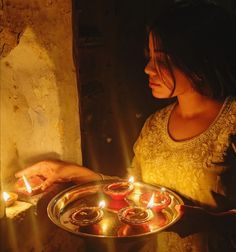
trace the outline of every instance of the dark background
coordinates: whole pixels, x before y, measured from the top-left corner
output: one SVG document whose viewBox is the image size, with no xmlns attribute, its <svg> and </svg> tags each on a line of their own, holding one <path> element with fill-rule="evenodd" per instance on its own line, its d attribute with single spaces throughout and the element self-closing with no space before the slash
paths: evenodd
<svg viewBox="0 0 236 252">
<path fill-rule="evenodd" d="M 104 174 L 124 176 L 133 156 L 133 145 L 137 137 L 146 118 L 156 110 L 166 105 L 168 101 L 154 99 L 148 86 L 148 80 L 143 70 L 145 65 L 144 49 L 147 44 L 147 26 L 159 11 L 168 6 L 174 0 L 128 0 L 74 0 L 73 5 L 74 33 L 74 53 L 78 76 L 78 86 L 80 98 L 80 108 L 83 164 L 93 170 L 103 172 Z M 218 2 L 228 9 L 235 14 L 235 0 L 218 0 Z"/>
</svg>

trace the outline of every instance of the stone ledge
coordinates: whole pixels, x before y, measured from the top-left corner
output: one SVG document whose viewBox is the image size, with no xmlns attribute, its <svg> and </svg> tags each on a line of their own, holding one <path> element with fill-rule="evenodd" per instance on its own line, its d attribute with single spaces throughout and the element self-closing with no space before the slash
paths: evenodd
<svg viewBox="0 0 236 252">
<path fill-rule="evenodd" d="M 24 215 L 33 205 L 30 203 L 20 201 L 16 201 L 12 206 L 8 207 L 5 209 L 6 213 L 6 217 L 13 220 L 14 219 L 20 219 L 24 217 Z"/>
</svg>

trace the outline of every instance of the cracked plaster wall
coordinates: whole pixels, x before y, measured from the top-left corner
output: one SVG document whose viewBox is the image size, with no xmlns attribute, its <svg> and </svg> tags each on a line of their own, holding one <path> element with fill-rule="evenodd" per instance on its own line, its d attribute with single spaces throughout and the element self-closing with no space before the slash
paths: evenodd
<svg viewBox="0 0 236 252">
<path fill-rule="evenodd" d="M 6 190 L 14 181 L 14 173 L 19 170 L 37 161 L 47 158 L 58 158 L 78 163 L 82 163 L 80 140 L 80 133 L 78 99 L 75 68 L 72 53 L 72 8 L 70 0 L 10 0 L 0 0 L 0 68 L 1 100 L 1 184 Z"/>
</svg>

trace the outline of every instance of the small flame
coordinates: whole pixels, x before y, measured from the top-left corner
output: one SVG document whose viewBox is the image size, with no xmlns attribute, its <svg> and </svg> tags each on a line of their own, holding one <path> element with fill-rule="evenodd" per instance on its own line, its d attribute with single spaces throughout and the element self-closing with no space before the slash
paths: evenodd
<svg viewBox="0 0 236 252">
<path fill-rule="evenodd" d="M 10 199 L 10 195 L 6 192 L 3 192 L 3 197 L 4 201 L 8 201 Z"/>
<path fill-rule="evenodd" d="M 131 176 L 128 181 L 130 182 L 128 183 L 134 183 L 134 178 L 135 177 Z"/>
<path fill-rule="evenodd" d="M 154 200 L 155 194 L 153 193 L 147 206 L 147 208 L 152 208 L 154 204 Z"/>
<path fill-rule="evenodd" d="M 23 174 L 23 179 L 26 189 L 28 193 L 32 193 L 32 189 L 29 183 L 24 175 Z"/>
<path fill-rule="evenodd" d="M 165 193 L 166 189 L 163 187 L 159 190 L 161 190 L 161 193 Z"/>
<path fill-rule="evenodd" d="M 101 202 L 100 200 L 99 207 L 100 208 L 104 208 L 106 204 L 104 200 L 102 200 Z"/>
</svg>

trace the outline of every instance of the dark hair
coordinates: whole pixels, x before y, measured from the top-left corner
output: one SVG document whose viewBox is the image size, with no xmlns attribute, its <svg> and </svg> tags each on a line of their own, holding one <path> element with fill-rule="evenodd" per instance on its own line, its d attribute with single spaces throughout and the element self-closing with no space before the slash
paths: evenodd
<svg viewBox="0 0 236 252">
<path fill-rule="evenodd" d="M 204 1 L 193 1 L 190 3 L 186 2 L 177 2 L 173 7 L 166 10 L 161 13 L 150 28 L 154 41 L 155 50 L 160 50 L 164 52 L 167 66 L 175 84 L 175 80 L 171 66 L 175 66 L 187 75 L 193 83 L 193 88 L 203 95 L 217 99 L 223 98 L 229 95 L 236 95 L 236 42 L 234 22 L 232 21 L 230 16 L 225 9 L 212 3 L 208 3 Z"/>
</svg>

